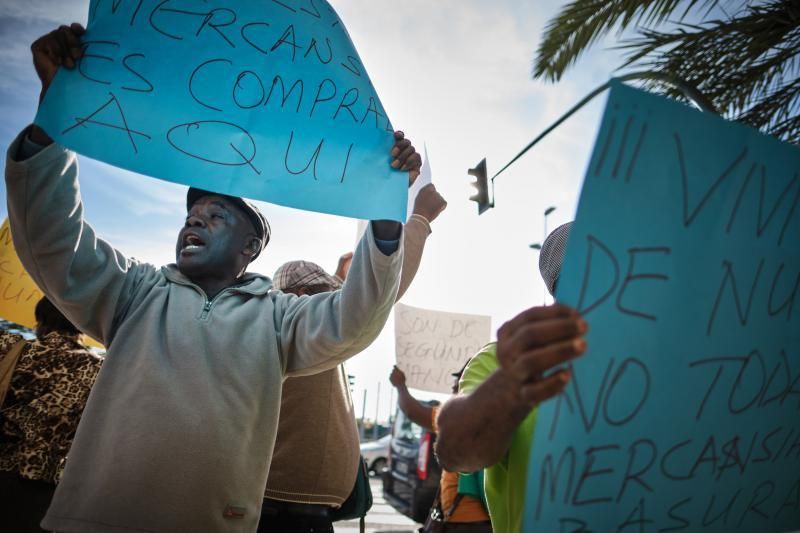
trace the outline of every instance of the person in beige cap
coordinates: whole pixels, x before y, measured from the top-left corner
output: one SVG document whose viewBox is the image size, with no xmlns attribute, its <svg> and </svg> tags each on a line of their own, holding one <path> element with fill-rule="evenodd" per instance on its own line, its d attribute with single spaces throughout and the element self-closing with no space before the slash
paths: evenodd
<svg viewBox="0 0 800 533">
<path fill-rule="evenodd" d="M 336 368 L 313 376 L 286 378 L 283 387 L 278 433 L 266 488 L 259 533 L 279 533 L 332 532 L 331 510 L 341 506 L 353 489 L 359 464 L 359 439 L 354 410 L 344 364 Z M 426 240 L 430 233 L 430 223 L 446 208 L 446 202 L 431 183 L 422 188 L 415 201 L 413 212 L 404 228 L 404 254 L 398 299 L 405 293 L 417 272 Z M 321 266 L 308 261 L 293 261 L 280 266 L 273 277 L 274 287 L 285 292 L 301 295 L 312 295 L 339 289 L 347 275 L 347 265 L 353 254 L 345 254 L 340 260 L 336 275 L 327 274 Z"/>
<path fill-rule="evenodd" d="M 352 253 L 348 252 L 341 257 L 335 275 L 330 275 L 320 266 L 313 262 L 300 260 L 285 263 L 277 269 L 272 279 L 274 288 L 283 292 L 288 292 L 299 296 L 316 294 L 341 289 L 345 277 L 340 274 L 344 272 L 348 264 L 352 259 Z"/>
<path fill-rule="evenodd" d="M 450 471 L 469 472 L 485 469 L 484 488 L 493 530 L 500 532 L 520 532 L 522 524 L 528 460 L 536 422 L 536 406 L 562 393 L 572 376 L 563 366 L 586 351 L 585 335 L 588 326 L 577 311 L 561 304 L 549 306 L 528 309 L 506 323 L 498 330 L 496 343 L 490 343 L 470 360 L 459 382 L 459 394 L 446 402 L 438 415 L 437 455 L 443 468 Z M 560 227 L 549 234 L 543 245 L 539 271 L 552 295 L 557 284 L 571 223 Z"/>
</svg>

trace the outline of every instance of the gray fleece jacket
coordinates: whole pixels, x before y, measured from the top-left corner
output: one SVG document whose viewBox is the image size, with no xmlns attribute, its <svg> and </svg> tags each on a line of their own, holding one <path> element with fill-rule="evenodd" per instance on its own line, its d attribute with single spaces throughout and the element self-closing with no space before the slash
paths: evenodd
<svg viewBox="0 0 800 533">
<path fill-rule="evenodd" d="M 160 268 L 130 260 L 97 236 L 83 218 L 76 155 L 55 143 L 25 161 L 15 161 L 20 137 L 9 148 L 6 166 L 8 209 L 14 243 L 23 265 L 41 288 L 76 326 L 107 345 L 107 358 L 92 391 L 68 457 L 65 472 L 42 526 L 59 532 L 253 532 L 256 528 L 276 434 L 283 377 L 326 371 L 367 347 L 380 332 L 395 300 L 402 258 L 402 249 L 387 257 L 377 249 L 370 229 L 358 245 L 346 283 L 340 291 L 301 298 L 272 290 L 269 278 L 251 273 L 210 300 L 172 265 Z"/>
</svg>

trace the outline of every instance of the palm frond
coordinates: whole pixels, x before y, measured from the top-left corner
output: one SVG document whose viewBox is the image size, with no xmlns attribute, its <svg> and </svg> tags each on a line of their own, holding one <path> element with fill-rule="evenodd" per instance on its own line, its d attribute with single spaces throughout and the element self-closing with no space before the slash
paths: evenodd
<svg viewBox="0 0 800 533">
<path fill-rule="evenodd" d="M 736 18 L 725 20 L 715 20 L 693 26 L 684 25 L 671 32 L 641 30 L 639 38 L 625 42 L 623 46 L 629 51 L 625 65 L 666 73 L 684 80 L 697 87 L 716 107 L 731 118 L 742 121 L 792 142 L 799 142 L 797 126 L 789 119 L 798 113 L 797 89 L 800 72 L 800 5 L 792 0 L 775 0 L 758 6 L 750 6 Z M 649 86 L 670 96 L 683 98 L 674 88 L 652 81 Z"/>
<path fill-rule="evenodd" d="M 671 17 L 682 2 L 685 6 L 681 19 L 689 14 L 694 7 L 710 10 L 717 4 L 717 0 L 575 0 L 565 6 L 557 16 L 549 22 L 545 30 L 545 35 L 538 49 L 534 65 L 534 78 L 545 78 L 556 82 L 582 53 L 599 39 L 615 28 L 621 32 L 633 24 L 645 27 L 661 23 Z"/>
<path fill-rule="evenodd" d="M 534 77 L 557 81 L 580 55 L 601 37 L 616 28 L 620 32 L 635 23 L 637 36 L 623 41 L 621 47 L 626 53 L 621 69 L 645 70 L 661 74 L 663 78 L 682 79 L 698 89 L 717 109 L 730 118 L 745 122 L 788 141 L 800 144 L 800 4 L 799 0 L 775 0 L 729 3 L 730 13 L 723 8 L 723 2 L 714 0 L 574 0 L 548 25 L 536 59 Z M 686 98 L 678 89 L 656 78 L 642 82 L 644 86 L 679 99 Z M 690 24 L 682 21 L 693 11 L 702 14 L 701 22 Z M 711 19 L 715 7 L 721 7 L 723 17 Z M 667 29 L 659 29 L 668 21 Z"/>
</svg>

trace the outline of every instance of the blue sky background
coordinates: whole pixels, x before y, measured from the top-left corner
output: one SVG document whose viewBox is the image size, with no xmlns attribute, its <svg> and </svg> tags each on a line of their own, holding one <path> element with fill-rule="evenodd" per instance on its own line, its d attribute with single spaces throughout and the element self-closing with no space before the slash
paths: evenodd
<svg viewBox="0 0 800 533">
<path fill-rule="evenodd" d="M 449 0 L 438 1 L 342 0 L 331 2 L 345 23 L 392 122 L 420 147 L 426 142 L 435 182 L 450 205 L 434 224 L 419 274 L 404 300 L 405 304 L 446 311 L 492 315 L 494 330 L 524 308 L 542 303 L 543 287 L 537 269 L 538 257 L 528 244 L 543 240 L 543 211 L 550 205 L 558 207 L 547 222 L 550 229 L 573 218 L 585 166 L 592 148 L 604 101 L 602 97 L 571 119 L 496 181 L 496 208 L 478 218 L 466 170 L 486 156 L 491 175 L 556 118 L 596 86 L 609 79 L 620 55 L 605 44 L 585 56 L 558 86 L 530 80 L 533 57 L 545 24 L 557 11 L 561 1 Z M 81 157 L 81 188 L 88 220 L 99 234 L 128 255 L 157 265 L 173 261 L 175 238 L 185 215 L 185 187 L 137 175 Z M 0 142 L 4 149 L 35 115 L 40 85 L 32 66 L 29 46 L 36 38 L 62 23 L 85 22 L 89 0 L 0 0 L 0 73 Z M 355 220 L 305 212 L 261 203 L 273 227 L 273 240 L 251 269 L 269 275 L 283 262 L 300 258 L 314 261 L 332 271 L 340 254 L 353 248 L 356 235 Z M 360 414 L 363 389 L 368 390 L 367 417 L 375 417 L 378 383 L 382 382 L 379 418 L 388 417 L 391 389 L 387 378 L 394 360 L 394 327 L 391 319 L 380 338 L 368 350 L 347 363 L 348 371 L 356 375 L 355 405 Z M 5 217 L 5 202 L 1 203 L 0 216 Z"/>
</svg>

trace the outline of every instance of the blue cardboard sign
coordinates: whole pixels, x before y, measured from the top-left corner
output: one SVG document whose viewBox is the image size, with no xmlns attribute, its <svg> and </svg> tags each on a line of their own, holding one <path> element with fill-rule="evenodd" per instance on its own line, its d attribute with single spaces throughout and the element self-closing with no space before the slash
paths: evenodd
<svg viewBox="0 0 800 533">
<path fill-rule="evenodd" d="M 540 406 L 526 489 L 525 532 L 789 531 L 800 526 L 800 150 L 750 128 L 617 83 L 613 86 L 585 180 L 558 287 L 557 299 L 582 311 L 590 326 L 587 354 L 572 365 L 573 379 L 563 395 Z"/>
<path fill-rule="evenodd" d="M 35 119 L 56 141 L 90 157 L 146 175 L 224 193 L 259 199 L 292 207 L 366 219 L 406 220 L 407 176 L 389 167 L 394 130 L 341 20 L 326 0 L 221 0 L 205 3 L 187 0 L 91 0 L 83 57 L 75 70 L 60 69 Z"/>
</svg>

